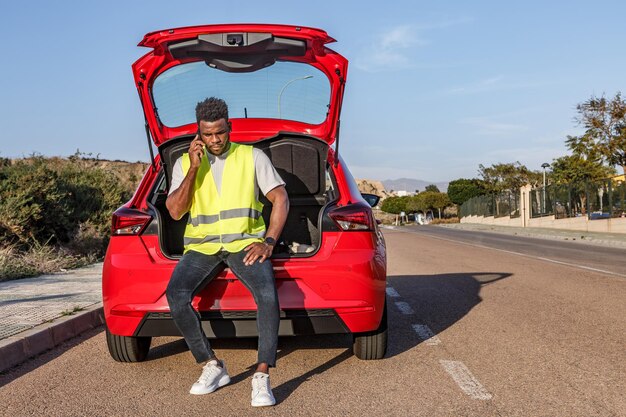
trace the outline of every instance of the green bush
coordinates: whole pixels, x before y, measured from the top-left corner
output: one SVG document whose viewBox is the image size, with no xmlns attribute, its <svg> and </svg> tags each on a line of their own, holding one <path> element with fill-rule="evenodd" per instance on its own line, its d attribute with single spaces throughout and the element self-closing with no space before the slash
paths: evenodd
<svg viewBox="0 0 626 417">
<path fill-rule="evenodd" d="M 26 160 L 17 161 L 14 165 L 4 165 L 0 171 L 0 241 L 3 245 L 10 244 L 18 244 L 22 247 L 32 242 L 43 243 L 60 234 L 68 226 L 63 223 L 67 216 L 63 216 L 62 193 L 58 186 L 58 175 L 43 163 L 43 158 L 36 158 L 30 163 Z"/>
<path fill-rule="evenodd" d="M 99 238 L 98 251 L 103 253 L 109 234 L 110 216 L 113 211 L 130 198 L 131 190 L 124 189 L 120 182 L 113 173 L 84 164 L 80 158 L 75 157 L 65 160 L 36 156 L 0 166 L 0 246 L 16 245 L 24 250 L 34 245 L 65 245 L 73 242 L 76 247 L 76 238 Z"/>
</svg>

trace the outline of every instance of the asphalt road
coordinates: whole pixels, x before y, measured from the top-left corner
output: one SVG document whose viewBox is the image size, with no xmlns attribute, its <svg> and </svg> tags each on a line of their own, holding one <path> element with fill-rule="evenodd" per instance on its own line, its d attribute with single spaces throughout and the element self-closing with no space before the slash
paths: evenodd
<svg viewBox="0 0 626 417">
<path fill-rule="evenodd" d="M 380 361 L 361 361 L 352 356 L 349 337 L 281 338 L 278 368 L 271 375 L 278 406 L 270 409 L 252 409 L 249 405 L 251 366 L 255 359 L 255 343 L 251 340 L 224 340 L 213 343 L 217 351 L 226 362 L 234 382 L 212 394 L 196 398 L 186 393 L 200 371 L 181 340 L 174 338 L 156 338 L 148 361 L 137 364 L 120 364 L 110 360 L 102 331 L 94 331 L 0 376 L 0 415 L 15 416 L 28 415 L 75 416 L 90 415 L 113 416 L 205 415 L 348 416 L 626 416 L 626 333 L 626 279 L 620 276 L 478 246 L 474 242 L 454 242 L 455 237 L 386 230 L 389 258 L 388 296 L 390 329 L 388 357 Z M 599 256 L 606 248 L 588 248 Z"/>
<path fill-rule="evenodd" d="M 620 276 L 626 278 L 626 249 L 617 247 L 599 247 L 593 244 L 587 244 L 582 240 L 570 241 L 535 238 L 498 233 L 494 233 L 430 226 L 408 226 L 401 229 L 406 232 L 435 237 L 441 239 L 467 243 L 472 245 L 486 247 L 541 259 L 550 262 L 567 264 L 572 266 Z"/>
</svg>

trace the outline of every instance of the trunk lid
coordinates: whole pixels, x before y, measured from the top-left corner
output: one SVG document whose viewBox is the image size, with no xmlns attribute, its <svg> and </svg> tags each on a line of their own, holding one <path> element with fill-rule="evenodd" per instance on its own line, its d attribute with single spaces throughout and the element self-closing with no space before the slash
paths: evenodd
<svg viewBox="0 0 626 417">
<path fill-rule="evenodd" d="M 197 131 L 194 108 L 198 101 L 211 96 L 223 98 L 228 103 L 233 127 L 231 139 L 238 142 L 250 142 L 288 132 L 314 136 L 331 145 L 338 138 L 339 120 L 348 63 L 344 57 L 328 48 L 327 44 L 335 41 L 324 31 L 319 29 L 282 25 L 235 24 L 199 26 L 166 30 L 148 33 L 138 45 L 153 49 L 133 64 L 133 72 L 150 135 L 157 146 L 175 137 L 193 134 Z"/>
</svg>

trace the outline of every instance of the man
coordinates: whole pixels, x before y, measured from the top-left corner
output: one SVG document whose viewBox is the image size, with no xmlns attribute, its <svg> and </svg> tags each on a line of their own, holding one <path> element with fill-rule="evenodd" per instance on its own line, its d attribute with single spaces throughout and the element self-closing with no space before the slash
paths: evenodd
<svg viewBox="0 0 626 417">
<path fill-rule="evenodd" d="M 231 129 L 226 102 L 213 96 L 197 104 L 196 113 L 199 133 L 191 143 L 188 151 L 177 160 L 173 169 L 170 191 L 166 203 L 170 215 L 175 219 L 179 219 L 189 212 L 190 217 L 184 233 L 184 253 L 173 272 L 166 293 L 173 319 L 198 363 L 205 364 L 201 375 L 189 392 L 196 395 L 209 393 L 231 382 L 226 367 L 215 355 L 202 329 L 198 314 L 190 304 L 194 296 L 227 266 L 251 292 L 257 305 L 257 323 L 259 335 L 257 368 L 252 380 L 252 406 L 270 406 L 275 404 L 269 381 L 269 368 L 275 366 L 279 320 L 279 307 L 272 266 L 269 258 L 286 221 L 289 205 L 285 184 L 263 152 L 250 146 L 231 143 L 229 136 Z M 263 205 L 257 200 L 259 189 L 272 204 L 270 223 L 266 229 L 261 213 Z"/>
</svg>

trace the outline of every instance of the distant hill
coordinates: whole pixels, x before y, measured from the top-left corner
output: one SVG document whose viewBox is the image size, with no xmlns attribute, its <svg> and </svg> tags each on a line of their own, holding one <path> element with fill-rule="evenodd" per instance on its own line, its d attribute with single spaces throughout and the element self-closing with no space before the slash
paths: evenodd
<svg viewBox="0 0 626 417">
<path fill-rule="evenodd" d="M 397 191 L 404 190 L 410 192 L 415 192 L 416 189 L 423 193 L 427 185 L 434 184 L 438 187 L 441 192 L 446 192 L 448 184 L 447 182 L 440 182 L 436 183 L 420 180 L 400 178 L 402 179 L 381 181 L 366 179 L 356 179 L 359 190 L 363 193 L 371 193 L 379 196 L 384 199 L 392 195 L 391 191 Z"/>
<path fill-rule="evenodd" d="M 436 182 L 420 180 L 417 179 L 403 178 L 392 180 L 386 180 L 382 181 L 383 184 L 387 192 L 403 190 L 409 192 L 415 192 L 415 190 L 419 190 L 421 192 L 425 191 L 426 186 L 433 184 L 437 186 L 441 192 L 447 192 L 448 182 Z"/>
</svg>

